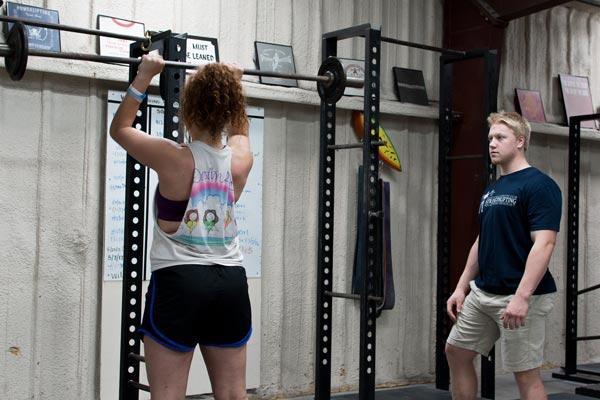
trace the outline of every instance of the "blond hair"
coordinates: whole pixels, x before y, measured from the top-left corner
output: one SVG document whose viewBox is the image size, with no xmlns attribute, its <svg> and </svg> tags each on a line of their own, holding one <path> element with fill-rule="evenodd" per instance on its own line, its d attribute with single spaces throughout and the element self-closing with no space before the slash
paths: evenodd
<svg viewBox="0 0 600 400">
<path fill-rule="evenodd" d="M 531 129 L 530 123 L 521 115 L 519 113 L 513 112 L 500 111 L 496 113 L 492 113 L 487 117 L 487 122 L 490 127 L 495 124 L 499 124 L 500 123 L 505 125 L 513 131 L 517 139 L 524 137 L 524 150 L 527 150 L 529 145 Z"/>
</svg>

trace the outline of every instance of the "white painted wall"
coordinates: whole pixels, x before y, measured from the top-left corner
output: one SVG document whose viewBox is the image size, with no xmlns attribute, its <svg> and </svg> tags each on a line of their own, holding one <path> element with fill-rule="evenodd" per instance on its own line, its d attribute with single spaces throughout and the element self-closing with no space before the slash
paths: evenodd
<svg viewBox="0 0 600 400">
<path fill-rule="evenodd" d="M 100 399 L 100 358 L 101 306 L 101 298 L 102 212 L 104 169 L 105 96 L 109 89 L 123 90 L 127 85 L 125 68 L 64 61 L 32 60 L 24 80 L 14 83 L 0 70 L 0 221 L 0 322 L 0 399 Z M 298 89 L 276 88 L 248 82 L 244 84 L 252 106 L 265 107 L 265 133 L 263 187 L 263 235 L 260 348 L 260 393 L 268 396 L 310 393 L 313 385 L 315 279 L 319 101 L 312 83 L 302 83 Z M 391 67 L 395 65 L 423 69 L 430 98 L 437 99 L 437 55 L 383 45 L 381 122 L 398 148 L 404 171 L 400 174 L 383 167 L 381 176 L 392 182 L 392 229 L 397 306 L 378 320 L 377 384 L 391 384 L 432 379 L 434 368 L 437 129 L 436 108 L 402 105 L 393 99 Z M 442 1 L 334 0 L 108 1 L 67 2 L 46 0 L 27 3 L 60 10 L 62 23 L 94 27 L 97 13 L 144 21 L 149 29 L 170 28 L 200 35 L 218 37 L 222 60 L 237 60 L 245 67 L 252 67 L 253 40 L 293 44 L 298 73 L 318 71 L 321 33 L 368 21 L 383 25 L 382 35 L 441 45 Z M 348 290 L 354 242 L 356 197 L 355 170 L 361 158 L 356 150 L 337 153 L 335 221 L 335 290 Z M 334 303 L 333 389 L 356 389 L 358 382 L 358 311 L 356 305 L 338 299 Z M 596 216 L 598 170 L 592 161 L 600 150 L 597 142 L 585 140 L 582 170 L 582 263 L 586 264 L 585 281 L 597 282 L 593 266 L 598 258 Z M 553 176 L 566 189 L 565 130 L 557 134 L 533 134 L 530 160 Z M 560 298 L 549 325 L 548 362 L 555 365 L 562 363 L 564 297 Z M 338 143 L 356 141 L 349 127 L 350 109 L 362 108 L 362 100 L 354 98 L 338 102 Z M 64 33 L 62 37 L 63 51 L 95 51 L 97 41 L 84 35 Z M 508 82 L 520 70 L 515 60 L 505 57 L 499 104 L 507 105 L 506 93 L 516 85 Z M 562 234 L 551 266 L 563 288 L 565 241 Z M 340 42 L 339 56 L 358 57 L 362 53 L 359 42 Z M 526 44 L 509 28 L 515 50 Z M 592 332 L 598 322 L 592 318 L 583 323 Z M 537 75 L 532 72 L 520 86 L 529 86 Z M 586 310 L 596 309 L 599 299 L 591 298 Z M 560 56 L 539 51 L 551 62 Z M 575 73 L 579 58 L 570 61 Z M 591 357 L 597 357 L 597 350 L 589 346 Z M 574 21 L 557 19 L 556 26 Z M 546 127 L 536 127 L 537 131 L 553 132 Z"/>
<path fill-rule="evenodd" d="M 101 274 L 101 219 L 103 141 L 102 130 L 102 91 L 106 89 L 89 80 L 32 73 L 22 82 L 12 83 L 3 71 L 0 80 L 0 134 L 3 139 L 0 148 L 1 221 L 0 238 L 0 275 L 3 282 L 0 291 L 0 344 L 0 397 L 7 399 L 97 398 L 99 334 L 99 286 Z"/>
</svg>

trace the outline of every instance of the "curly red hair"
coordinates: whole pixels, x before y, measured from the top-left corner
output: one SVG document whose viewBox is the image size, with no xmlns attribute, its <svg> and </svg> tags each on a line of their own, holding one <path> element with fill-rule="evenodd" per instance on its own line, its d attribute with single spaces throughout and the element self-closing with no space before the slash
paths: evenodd
<svg viewBox="0 0 600 400">
<path fill-rule="evenodd" d="M 245 109 L 246 103 L 240 80 L 232 69 L 225 64 L 217 63 L 211 63 L 198 70 L 195 74 L 188 78 L 183 92 L 181 116 L 184 123 L 188 129 L 195 127 L 208 130 L 212 138 L 217 139 L 228 124 L 234 127 L 243 127 L 247 122 L 247 117 Z"/>
</svg>

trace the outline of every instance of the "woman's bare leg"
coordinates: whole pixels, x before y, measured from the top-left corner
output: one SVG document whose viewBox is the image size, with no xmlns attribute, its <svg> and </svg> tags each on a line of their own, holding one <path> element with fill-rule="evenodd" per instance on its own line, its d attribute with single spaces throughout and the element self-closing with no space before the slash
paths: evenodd
<svg viewBox="0 0 600 400">
<path fill-rule="evenodd" d="M 215 400 L 243 400 L 247 399 L 246 388 L 246 345 L 239 347 L 226 348 L 207 346 L 200 346 L 212 385 Z"/>
<path fill-rule="evenodd" d="M 184 399 L 186 392 L 189 371 L 193 355 L 193 351 L 187 352 L 180 352 L 169 349 L 156 342 L 147 335 L 144 338 L 144 354 L 148 380 L 150 387 L 152 400 L 180 400 Z"/>
</svg>

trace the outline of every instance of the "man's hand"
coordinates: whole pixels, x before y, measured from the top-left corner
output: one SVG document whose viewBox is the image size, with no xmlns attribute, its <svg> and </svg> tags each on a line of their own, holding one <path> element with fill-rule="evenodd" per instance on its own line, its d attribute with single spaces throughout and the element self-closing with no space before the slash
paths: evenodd
<svg viewBox="0 0 600 400">
<path fill-rule="evenodd" d="M 511 299 L 508 304 L 506 308 L 501 315 L 500 319 L 502 320 L 505 329 L 516 329 L 520 327 L 525 325 L 525 319 L 527 315 L 529 305 L 526 299 L 519 295 L 515 294 Z"/>
<path fill-rule="evenodd" d="M 455 322 L 459 313 L 461 312 L 465 297 L 465 293 L 457 288 L 451 296 L 447 301 L 447 312 L 452 321 Z"/>
</svg>

